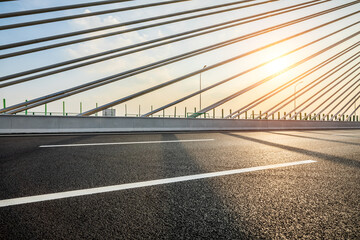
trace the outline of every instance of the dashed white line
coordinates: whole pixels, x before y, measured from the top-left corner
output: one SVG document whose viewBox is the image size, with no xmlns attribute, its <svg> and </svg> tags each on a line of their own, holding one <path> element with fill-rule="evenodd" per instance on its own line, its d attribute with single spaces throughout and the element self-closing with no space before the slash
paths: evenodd
<svg viewBox="0 0 360 240">
<path fill-rule="evenodd" d="M 166 143 L 178 143 L 195 142 L 199 142 L 214 141 L 214 139 L 190 139 L 188 140 L 178 140 L 158 141 L 150 141 L 130 142 L 123 142 L 103 143 L 96 143 L 78 144 L 74 144 L 54 145 L 42 145 L 38 147 L 42 148 L 46 148 L 65 147 L 73 147 L 92 146 L 97 146 L 116 145 L 124 145 L 143 144 L 147 144 Z"/>
<path fill-rule="evenodd" d="M 317 161 L 311 160 L 304 160 L 306 161 L 301 161 L 262 166 L 247 168 L 230 170 L 217 172 L 207 173 L 185 176 L 162 179 L 132 183 L 116 185 L 109 186 L 103 187 L 78 190 L 63 192 L 48 194 L 33 196 L 17 198 L 2 200 L 0 200 L 0 207 L 4 207 L 39 202 L 68 198 L 83 196 L 116 191 L 139 188 L 173 183 L 216 177 L 250 172 L 276 168 L 292 166 L 313 163 Z"/>
</svg>

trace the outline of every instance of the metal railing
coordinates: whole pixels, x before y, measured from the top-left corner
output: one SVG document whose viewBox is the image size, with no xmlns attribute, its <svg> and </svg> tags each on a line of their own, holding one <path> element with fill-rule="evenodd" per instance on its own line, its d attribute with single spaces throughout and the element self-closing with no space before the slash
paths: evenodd
<svg viewBox="0 0 360 240">
<path fill-rule="evenodd" d="M 359 116 L 354 114 L 349 119 L 349 115 L 343 115 L 339 114 L 335 117 L 334 114 L 320 114 L 314 113 L 308 114 L 305 112 L 296 112 L 292 113 L 284 112 L 277 112 L 271 115 L 266 114 L 262 111 L 257 111 L 254 110 L 250 111 L 246 111 L 241 114 L 239 114 L 233 119 L 252 120 L 284 120 L 325 121 L 330 121 L 332 118 L 336 121 L 359 121 Z M 26 110 L 22 112 L 17 113 L 16 115 L 43 116 L 76 116 L 83 111 L 82 110 L 83 103 L 81 101 L 79 105 L 80 107 L 80 112 L 69 112 L 65 111 L 65 102 L 63 102 L 63 112 L 55 111 L 50 111 L 47 109 L 47 105 L 45 105 L 45 111 L 30 111 Z M 156 114 L 151 115 L 150 117 L 155 118 L 193 118 L 194 114 L 198 114 L 196 111 L 196 107 L 192 108 L 185 107 L 183 114 L 179 114 L 178 109 L 175 107 L 172 114 L 166 113 L 164 109 L 162 113 Z M 231 109 L 220 109 L 220 116 L 214 108 L 212 112 L 203 113 L 198 115 L 197 118 L 207 119 L 227 119 L 228 112 L 230 115 L 235 112 Z M 122 114 L 118 114 L 113 117 L 141 117 L 142 115 L 140 111 L 137 113 L 127 113 L 127 108 L 125 105 L 125 112 Z M 7 100 L 3 99 L 4 109 L 6 106 L 6 101 Z M 194 109 L 193 112 L 187 110 L 189 109 Z M 97 114 L 93 116 L 101 116 L 101 114 Z M 139 110 L 142 109 L 140 104 L 139 106 Z"/>
</svg>

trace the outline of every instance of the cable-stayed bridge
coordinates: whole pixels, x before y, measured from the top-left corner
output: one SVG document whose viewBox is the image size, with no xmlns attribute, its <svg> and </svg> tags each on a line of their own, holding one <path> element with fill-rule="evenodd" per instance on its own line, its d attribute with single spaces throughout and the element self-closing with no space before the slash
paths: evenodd
<svg viewBox="0 0 360 240">
<path fill-rule="evenodd" d="M 265 106 L 258 118 L 278 119 L 277 114 L 287 108 L 286 115 L 281 114 L 281 119 L 336 120 L 356 120 L 358 93 L 358 56 L 357 52 L 358 24 L 358 1 L 294 1 L 290 3 L 286 1 L 231 1 L 224 3 L 199 4 L 192 7 L 191 1 L 162 1 L 91 12 L 48 18 L 31 21 L 6 24 L 0 27 L 1 31 L 9 31 L 17 37 L 16 41 L 1 45 L 1 61 L 24 58 L 32 60 L 31 55 L 58 49 L 109 37 L 152 29 L 171 28 L 175 24 L 190 24 L 194 21 L 206 21 L 206 17 L 212 16 L 211 24 L 203 24 L 198 28 L 190 28 L 186 31 L 172 30 L 172 34 L 79 57 L 60 62 L 54 62 L 34 68 L 11 73 L 1 77 L 0 88 L 5 91 L 10 88 L 15 94 L 17 85 L 39 81 L 45 83 L 50 76 L 58 82 L 62 81 L 61 73 L 78 71 L 87 66 L 96 68 L 96 64 L 147 51 L 163 51 L 162 46 L 170 47 L 178 43 L 187 44 L 197 41 L 197 48 L 164 58 L 160 58 L 143 65 L 97 79 L 39 96 L 32 99 L 7 106 L 0 110 L 4 114 L 14 114 L 114 83 L 118 83 L 117 88 L 121 88 L 122 83 L 127 86 L 134 77 L 155 70 L 175 66 L 179 62 L 184 62 L 213 51 L 217 54 L 235 48 L 231 57 L 213 61 L 206 59 L 206 67 L 200 64 L 198 69 L 182 67 L 173 78 L 154 81 L 145 88 L 133 87 L 140 91 L 132 91 L 118 99 L 116 94 L 111 94 L 111 101 L 92 109 L 87 109 L 79 116 L 88 116 L 149 94 L 161 95 L 161 102 L 157 98 L 155 108 L 141 116 L 147 117 L 205 94 L 218 92 L 219 98 L 210 98 L 189 117 L 196 118 L 223 106 L 228 103 L 236 109 L 224 117 L 231 118 L 250 116 L 253 109 Z M 24 40 L 19 37 L 23 28 L 46 29 L 47 24 L 85 18 L 113 13 L 160 10 L 169 5 L 180 6 L 187 10 L 174 12 L 75 31 L 67 31 L 47 36 Z M 196 91 L 184 91 L 184 95 L 176 99 L 172 98 L 173 90 L 168 90 L 171 85 L 179 86 L 186 80 L 191 79 L 194 86 L 198 87 L 198 80 L 193 77 L 206 73 L 216 75 L 216 71 L 224 71 L 224 67 L 235 62 L 239 67 L 240 71 L 218 77 Z M 1 19 L 13 18 L 91 6 L 91 4 L 79 4 L 36 10 L 21 11 L 1 14 Z M 219 41 L 205 38 L 228 33 L 223 31 L 231 31 L 235 37 Z M 236 17 L 226 21 L 221 17 L 225 14 Z M 233 91 L 223 91 L 222 85 L 233 88 Z M 284 46 L 282 51 L 276 50 L 277 46 Z M 291 90 L 301 82 L 296 92 Z M 244 82 L 237 90 L 237 82 Z M 272 39 L 269 41 L 261 41 L 257 39 Z M 275 71 L 265 71 L 273 67 Z M 258 57 L 265 53 L 264 59 Z M 298 105 L 292 107 L 297 99 Z M 103 97 L 96 95 L 99 100 Z M 203 42 L 196 39 L 203 38 Z"/>
<path fill-rule="evenodd" d="M 317 239 L 360 239 L 359 221 L 360 141 L 360 90 L 359 32 L 360 0 L 92 0 L 62 1 L 40 0 L 35 1 L 9 0 L 0 2 L 0 96 L 3 100 L 0 116 L 0 239 Z M 103 116 L 108 110 L 117 111 L 116 117 Z M 49 108 L 63 116 L 51 115 Z M 71 112 L 77 116 L 68 116 L 65 107 Z M 136 117 L 128 115 L 128 111 L 137 113 Z"/>
</svg>

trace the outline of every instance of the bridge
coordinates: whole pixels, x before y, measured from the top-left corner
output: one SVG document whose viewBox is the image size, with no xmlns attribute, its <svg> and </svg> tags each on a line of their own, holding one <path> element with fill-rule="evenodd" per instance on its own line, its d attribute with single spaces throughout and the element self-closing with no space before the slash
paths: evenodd
<svg viewBox="0 0 360 240">
<path fill-rule="evenodd" d="M 360 0 L 224 0 L 154 0 L 32 1 L 0 1 L 0 96 L 2 100 L 0 111 L 0 239 L 195 239 L 251 239 L 266 238 L 356 239 L 360 237 L 359 181 L 360 107 L 359 24 Z"/>
</svg>

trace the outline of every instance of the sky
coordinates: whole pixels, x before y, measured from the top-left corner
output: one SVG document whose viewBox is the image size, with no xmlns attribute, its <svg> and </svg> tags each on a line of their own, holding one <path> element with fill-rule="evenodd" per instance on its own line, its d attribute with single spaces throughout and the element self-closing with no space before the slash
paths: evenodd
<svg viewBox="0 0 360 240">
<path fill-rule="evenodd" d="M 350 0 L 331 0 L 319 5 L 242 25 L 121 57 L 0 89 L 0 99 L 5 98 L 8 106 L 62 90 L 184 53 L 234 38 L 350 2 Z M 83 112 L 129 95 L 167 81 L 239 55 L 335 19 L 360 10 L 360 3 L 350 7 L 281 29 L 277 30 L 149 71 L 94 89 L 47 104 L 47 112 L 61 112 L 64 100 L 66 104 L 66 111 L 73 114 L 80 112 L 80 101 Z M 0 77 L 108 50 L 126 46 L 198 28 L 269 11 L 308 1 L 298 0 L 280 0 L 257 6 L 194 19 L 127 33 L 10 58 L 0 59 Z M 80 30 L 87 29 L 214 5 L 235 1 L 225 0 L 221 1 L 211 0 L 193 0 L 167 5 L 77 19 L 0 31 L 0 45 Z M 203 88 L 227 78 L 292 50 L 353 23 L 359 20 L 359 13 L 335 23 L 310 32 L 216 68 L 207 71 L 201 74 Z M 359 30 L 359 24 L 355 26 L 286 56 L 278 61 L 250 72 L 202 94 L 202 109 L 282 69 L 303 59 Z M 116 106 L 117 115 L 123 115 L 126 107 L 128 113 L 135 114 L 139 113 L 143 114 L 176 100 L 199 89 L 200 74 L 177 83 Z M 342 44 L 296 67 L 258 87 L 216 108 L 216 116 L 221 115 L 221 109 L 228 113 L 241 107 L 360 40 L 358 35 Z M 144 0 L 134 1 L 27 16 L 0 19 L 0 25 L 4 25 L 122 7 L 133 6 L 162 1 Z M 10 12 L 74 4 L 74 1 L 30 0 L 18 0 L 7 2 L 0 2 L 0 14 Z M 359 50 L 356 48 L 325 67 L 305 78 L 301 84 L 297 85 L 298 90 L 351 56 Z M 307 93 L 297 98 L 298 105 L 359 62 L 357 59 Z M 166 114 L 173 114 L 175 106 L 178 114 L 184 114 L 185 106 L 188 112 L 194 112 L 194 108 L 199 109 L 199 96 L 195 96 L 166 110 Z M 283 92 L 254 108 L 255 112 L 264 111 L 294 92 L 294 85 Z M 48 42 L 0 51 L 0 55 L 20 50 L 65 41 L 61 39 Z M 150 23 L 141 23 L 111 30 L 81 35 L 83 37 L 146 25 Z M 346 79 L 312 106 L 316 106 L 332 94 L 337 92 L 347 81 Z M 29 110 L 37 112 L 44 112 L 44 105 Z M 287 112 L 294 108 L 292 103 L 280 111 Z M 349 101 L 354 94 L 359 92 L 358 89 L 344 101 Z M 360 72 L 356 70 L 348 79 Z M 265 2 L 265 0 L 257 0 L 252 3 Z M 80 37 L 65 38 L 65 40 L 76 39 Z M 151 23 L 166 21 L 158 20 Z M 252 4 L 250 2 L 238 5 Z M 80 3 L 90 1 L 76 1 Z M 309 112 L 311 107 L 304 111 Z"/>
</svg>

